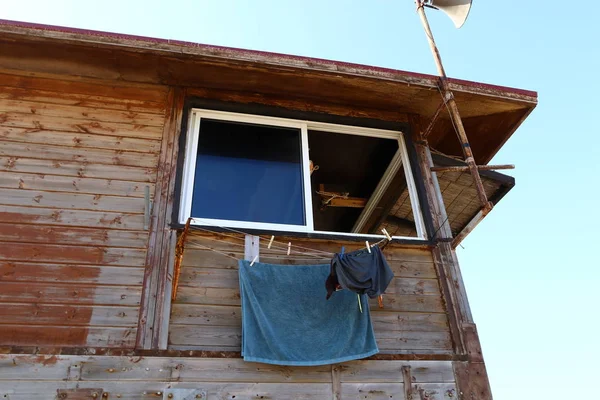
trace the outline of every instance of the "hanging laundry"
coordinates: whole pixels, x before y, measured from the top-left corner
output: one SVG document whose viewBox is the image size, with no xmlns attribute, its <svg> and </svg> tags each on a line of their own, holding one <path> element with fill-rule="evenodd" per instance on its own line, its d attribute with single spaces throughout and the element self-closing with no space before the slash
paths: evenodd
<svg viewBox="0 0 600 400">
<path fill-rule="evenodd" d="M 370 298 L 374 298 L 384 293 L 394 276 L 381 250 L 378 246 L 374 246 L 370 250 L 362 249 L 347 253 L 342 252 L 334 255 L 330 267 L 330 273 L 326 280 L 325 285 L 327 292 L 326 299 L 330 298 L 338 285 L 353 292 L 360 294 L 367 294 Z"/>
<path fill-rule="evenodd" d="M 325 292 L 322 283 L 329 273 L 329 264 L 296 266 L 268 264 L 256 262 L 251 266 L 248 260 L 239 260 L 240 291 L 242 306 L 242 355 L 245 361 L 294 366 L 308 366 L 330 364 L 368 357 L 378 352 L 368 307 L 363 307 L 363 314 L 358 310 L 356 294 L 346 291 L 340 293 L 328 302 L 323 299 Z M 362 304 L 367 304 L 366 297 L 361 294 Z"/>
</svg>

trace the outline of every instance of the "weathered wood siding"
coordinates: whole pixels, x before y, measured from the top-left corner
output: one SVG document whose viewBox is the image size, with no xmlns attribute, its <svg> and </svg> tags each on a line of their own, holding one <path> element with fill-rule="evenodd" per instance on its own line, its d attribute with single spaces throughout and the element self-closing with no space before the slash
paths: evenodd
<svg viewBox="0 0 600 400">
<path fill-rule="evenodd" d="M 435 400 L 449 400 L 458 398 L 451 361 L 355 361 L 341 364 L 313 367 L 288 367 L 245 362 L 240 359 L 141 357 L 0 355 L 0 396 L 11 400 L 56 399 L 57 390 L 95 388 L 108 394 L 96 398 L 121 399 L 162 399 L 166 388 L 194 388 L 204 390 L 209 400 L 290 399 L 346 399 L 377 400 L 381 399 L 412 400 L 420 399 Z M 411 383 L 409 388 L 404 385 L 403 370 Z"/>
<path fill-rule="evenodd" d="M 244 258 L 243 236 L 236 237 L 215 235 L 205 236 L 196 234 L 189 237 L 184 255 L 177 298 L 172 307 L 169 337 L 169 349 L 186 349 L 234 351 L 240 350 L 241 320 L 238 273 L 236 260 L 199 246 L 209 247 L 236 258 Z M 384 252 L 395 276 L 384 297 L 384 309 L 379 309 L 376 300 L 371 301 L 372 318 L 378 345 L 382 353 L 451 354 L 452 348 L 447 320 L 431 254 L 428 250 L 405 249 L 389 245 Z M 266 246 L 261 246 L 261 262 L 288 264 L 328 263 L 327 259 L 315 262 L 300 254 L 288 256 L 280 250 L 267 251 Z M 292 239 L 294 245 L 334 252 L 339 251 L 342 243 L 312 240 Z M 349 251 L 357 247 L 356 243 L 343 243 Z"/>
<path fill-rule="evenodd" d="M 0 73 L 0 345 L 132 347 L 135 342 L 148 235 L 144 229 L 145 185 L 153 195 L 165 113 L 166 89 L 141 85 L 133 86 L 111 83 L 23 76 Z"/>
</svg>

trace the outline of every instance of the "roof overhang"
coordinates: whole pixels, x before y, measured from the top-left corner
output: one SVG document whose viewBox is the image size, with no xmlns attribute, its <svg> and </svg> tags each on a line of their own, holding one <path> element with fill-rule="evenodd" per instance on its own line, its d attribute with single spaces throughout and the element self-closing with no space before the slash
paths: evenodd
<svg viewBox="0 0 600 400">
<path fill-rule="evenodd" d="M 407 114 L 418 114 L 427 122 L 433 116 L 441 101 L 437 76 L 341 62 L 153 38 L 10 21 L 0 20 L 0 69 L 30 69 L 47 62 L 53 66 L 46 72 L 152 84 L 176 85 L 195 88 L 208 97 L 217 94 L 238 101 L 275 104 L 285 108 L 297 109 L 406 123 Z M 454 92 L 472 148 L 478 163 L 488 163 L 538 103 L 536 92 L 453 79 L 449 79 L 449 87 Z M 429 138 L 430 146 L 444 153 L 459 156 L 461 150 L 447 113 L 442 113 Z"/>
</svg>

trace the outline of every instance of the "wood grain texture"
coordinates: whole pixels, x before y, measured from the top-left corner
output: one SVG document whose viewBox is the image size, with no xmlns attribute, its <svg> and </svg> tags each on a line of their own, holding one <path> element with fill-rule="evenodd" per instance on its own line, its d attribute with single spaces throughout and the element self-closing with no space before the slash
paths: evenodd
<svg viewBox="0 0 600 400">
<path fill-rule="evenodd" d="M 70 162 L 76 162 L 90 164 L 103 164 L 147 168 L 156 168 L 158 159 L 157 155 L 150 153 L 146 154 L 142 154 L 138 152 L 127 151 L 116 149 L 87 148 L 79 147 L 69 147 L 46 144 L 29 143 L 25 144 L 17 142 L 3 141 L 0 150 L 0 156 L 13 157 L 36 158 L 61 162 L 65 161 Z"/>
<path fill-rule="evenodd" d="M 119 180 L 135 182 L 152 183 L 156 182 L 156 168 L 144 168 L 119 165 L 95 164 L 90 164 L 89 162 L 36 159 L 35 154 L 31 154 L 27 157 L 16 157 L 8 156 L 0 157 L 0 171 L 6 172 L 23 173 L 43 175 L 52 175 L 82 178 L 114 179 L 115 175 L 119 177 Z"/>
<path fill-rule="evenodd" d="M 168 227 L 171 222 L 171 214 L 173 201 L 177 163 L 178 143 L 181 127 L 181 121 L 185 97 L 185 90 L 178 88 L 171 88 L 166 99 L 168 113 L 166 117 L 162 133 L 162 139 L 157 178 L 158 185 L 155 186 L 153 213 L 152 211 L 149 245 L 146 262 L 147 268 L 145 272 L 140 314 L 138 335 L 136 339 L 136 346 L 142 348 L 157 348 L 164 340 L 162 329 L 166 329 L 168 325 L 168 311 L 165 306 L 166 284 L 171 281 L 168 278 L 168 268 L 170 264 L 170 257 L 174 256 L 172 233 Z"/>
<path fill-rule="evenodd" d="M 140 249 L 109 247 L 75 246 L 63 245 L 54 245 L 39 243 L 25 243 L 11 242 L 10 245 L 0 247 L 0 260 L 9 260 L 32 262 L 52 262 L 81 264 L 104 265 L 118 265 L 140 267 L 144 266 L 145 249 Z"/>
<path fill-rule="evenodd" d="M 12 261 L 0 260 L 0 280 L 7 282 L 40 282 L 73 283 L 108 285 L 118 283 L 118 284 L 130 286 L 141 285 L 144 271 L 141 267 L 72 264 L 57 264 L 37 263 L 18 261 Z"/>
<path fill-rule="evenodd" d="M 211 382 L 181 383 L 164 381 L 160 382 L 116 382 L 101 382 L 103 392 L 108 394 L 110 399 L 137 400 L 154 400 L 161 399 L 166 388 L 200 388 L 208 392 L 208 399 L 214 399 L 253 400 L 257 399 L 272 400 L 297 400 L 301 399 L 312 400 L 318 400 L 331 399 L 331 384 L 317 383 L 218 383 Z M 56 400 L 56 390 L 52 392 L 44 389 L 44 385 L 33 383 L 30 387 L 19 383 L 15 385 L 14 390 L 0 382 L 0 393 L 11 393 L 10 399 L 23 400 L 29 400 L 33 398 Z M 45 384 L 63 388 L 75 388 L 75 382 L 53 382 Z M 96 393 L 100 387 L 91 387 L 92 382 L 77 382 L 79 389 L 87 388 L 94 389 Z M 93 399 L 89 395 L 86 399 Z"/>
<path fill-rule="evenodd" d="M 342 395 L 344 399 L 367 400 L 387 400 L 391 399 L 410 400 L 453 400 L 457 398 L 456 388 L 454 384 L 415 384 L 411 385 L 408 392 L 411 395 L 407 395 L 407 389 L 405 385 L 401 383 L 362 383 L 354 384 L 342 384 Z"/>
<path fill-rule="evenodd" d="M 326 383 L 331 387 L 331 366 L 295 367 L 246 362 L 241 359 L 180 357 L 152 357 L 84 356 L 56 355 L 52 356 L 36 355 L 4 355 L 0 356 L 0 381 L 52 381 L 65 379 L 71 366 L 81 367 L 79 377 L 80 381 L 147 381 L 211 382 L 262 383 Z M 410 366 L 413 384 L 454 383 L 452 361 L 402 361 L 360 360 L 339 364 L 342 383 L 400 383 L 402 379 L 401 366 Z M 26 372 L 36 371 L 35 377 Z"/>
<path fill-rule="evenodd" d="M 20 76 L 0 73 L 0 244 L 0 345 L 134 347 L 149 233 L 143 229 L 144 193 L 146 186 L 154 192 L 165 109 L 165 88 L 117 83 L 95 82 L 44 77 Z"/>
<path fill-rule="evenodd" d="M 116 179 L 100 179 L 90 178 L 57 176 L 49 174 L 28 174 L 8 172 L 2 172 L 0 179 L 0 187 L 9 189 L 36 190 L 52 192 L 81 193 L 96 196 L 100 199 L 104 196 L 134 197 L 143 198 L 146 185 L 152 189 L 155 185 L 136 182 L 132 182 Z"/>
<path fill-rule="evenodd" d="M 147 139 L 122 137 L 117 135 L 113 136 L 99 135 L 84 133 L 56 132 L 51 130 L 0 127 L 0 137 L 3 141 L 12 142 L 44 144 L 69 147 L 82 148 L 117 149 L 123 151 L 127 151 L 156 154 L 160 149 L 160 141 Z"/>
<path fill-rule="evenodd" d="M 28 223 L 41 224 L 51 226 L 57 225 L 62 226 L 72 226 L 79 227 L 121 229 L 131 231 L 143 231 L 143 214 L 129 214 L 110 212 L 100 212 L 84 210 L 63 210 L 18 206 L 8 206 L 0 205 L 0 222 L 9 223 Z"/>
<path fill-rule="evenodd" d="M 201 326 L 231 326 L 241 328 L 241 308 L 236 306 L 214 305 L 174 304 L 172 310 L 171 316 L 173 324 L 184 325 L 192 325 L 202 330 Z M 446 316 L 442 314 L 421 313 L 413 312 L 395 312 L 376 309 L 370 314 L 376 331 L 405 331 L 428 332 L 444 332 L 448 330 Z"/>
<path fill-rule="evenodd" d="M 4 99 L 27 102 L 32 105 L 39 104 L 54 104 L 74 106 L 96 109 L 113 110 L 133 112 L 139 112 L 147 114 L 164 115 L 164 103 L 146 100 L 136 100 L 92 94 L 83 94 L 71 92 L 67 92 L 57 93 L 58 86 L 56 84 L 57 80 L 46 80 L 49 81 L 54 81 L 54 88 L 51 84 L 45 89 L 37 89 L 6 86 L 12 84 L 18 84 L 18 77 L 13 75 L 0 74 L 0 80 L 3 86 L 3 90 L 0 94 L 0 99 Z M 39 83 L 41 79 L 31 78 Z M 43 84 L 37 87 L 44 87 Z"/>
<path fill-rule="evenodd" d="M 333 400 L 342 400 L 342 390 L 341 377 L 341 373 L 342 365 L 331 365 L 332 377 L 332 394 Z"/>
<path fill-rule="evenodd" d="M 23 75 L 48 76 L 52 74 L 65 76 L 72 80 L 106 82 L 108 87 L 129 85 L 130 89 L 140 86 L 139 98 L 147 93 L 150 99 L 158 102 L 149 84 L 186 86 L 211 91 L 199 94 L 202 98 L 214 98 L 224 101 L 245 101 L 231 98 L 232 94 L 249 94 L 246 102 L 284 107 L 294 110 L 312 108 L 323 114 L 360 114 L 363 109 L 372 110 L 371 118 L 393 120 L 407 113 L 433 114 L 439 102 L 439 93 L 435 90 L 438 77 L 354 65 L 343 63 L 238 50 L 177 43 L 158 43 L 154 40 L 127 39 L 77 33 L 72 36 L 62 32 L 10 26 L 5 28 L 3 51 L 0 58 L 0 68 Z M 538 97 L 533 93 L 450 79 L 449 84 L 453 89 L 465 120 L 465 128 L 475 140 L 471 140 L 474 151 L 482 162 L 487 162 L 534 108 Z M 444 119 L 445 124 L 438 123 L 429 138 L 439 143 L 442 151 L 456 154 L 455 139 L 451 125 Z M 292 92 L 295 101 L 306 106 L 284 103 Z M 125 92 L 124 88 L 112 95 L 106 87 L 102 94 L 116 96 Z"/>
<path fill-rule="evenodd" d="M 171 349 L 193 349 L 238 351 L 240 347 L 241 321 L 240 299 L 237 264 L 234 260 L 217 253 L 193 246 L 207 246 L 234 257 L 243 258 L 243 237 L 230 234 L 201 233 L 192 231 L 186 243 L 178 298 L 172 306 L 170 326 L 169 345 Z M 385 307 L 382 311 L 375 300 L 370 302 L 375 332 L 381 353 L 395 354 L 416 353 L 448 354 L 452 349 L 448 331 L 448 326 L 434 269 L 431 254 L 426 251 L 387 246 L 385 253 L 396 276 L 383 298 Z M 261 240 L 266 245 L 261 250 L 261 260 L 272 256 L 290 264 L 305 263 L 308 256 L 302 247 L 325 252 L 334 252 L 341 247 L 341 243 L 297 238 L 293 240 L 296 254 L 289 256 L 280 253 L 277 243 L 272 249 L 266 249 L 267 240 Z M 349 251 L 363 246 L 357 243 L 344 243 Z M 284 238 L 278 238 L 278 242 L 283 242 Z"/>
<path fill-rule="evenodd" d="M 413 393 L 421 392 L 430 400 L 449 400 L 458 396 L 453 381 L 452 362 L 446 361 L 355 361 L 333 365 L 309 367 L 291 367 L 245 362 L 241 359 L 160 357 L 77 356 L 11 355 L 0 355 L 0 394 L 9 393 L 11 398 L 24 399 L 31 395 L 41 398 L 48 392 L 48 388 L 101 388 L 109 394 L 109 398 L 140 399 L 160 398 L 165 388 L 200 388 L 207 391 L 209 399 L 333 399 L 374 399 L 391 398 L 403 399 L 402 367 L 410 368 Z"/>
<path fill-rule="evenodd" d="M 239 288 L 238 271 L 235 269 L 203 268 L 185 268 L 182 272 L 180 283 L 181 286 L 190 285 L 196 287 L 231 288 Z M 393 280 L 386 291 L 386 294 L 409 294 L 432 295 L 439 295 L 439 289 L 436 279 L 426 279 L 404 278 L 399 277 Z"/>
<path fill-rule="evenodd" d="M 164 116 L 160 114 L 135 111 L 122 111 L 106 109 L 93 106 L 83 106 L 79 104 L 73 104 L 69 105 L 57 104 L 51 101 L 46 102 L 13 100 L 0 97 L 0 109 L 4 112 L 14 113 L 32 114 L 43 121 L 45 117 L 58 117 L 68 119 L 84 119 L 92 121 L 115 123 L 120 123 L 130 125 L 144 125 L 162 127 L 164 120 Z"/>
<path fill-rule="evenodd" d="M 28 283 L 0 281 L 0 302 L 5 303 L 63 304 L 80 305 L 94 305 L 139 306 L 141 288 L 134 286 L 101 286 L 77 284 L 35 283 Z"/>
<path fill-rule="evenodd" d="M 187 325 L 179 326 L 171 323 L 170 345 L 172 349 L 190 349 L 240 351 L 241 345 L 241 329 L 236 326 L 217 326 L 205 325 L 200 328 L 193 325 Z M 413 351 L 424 355 L 429 352 L 438 354 L 443 353 L 450 353 L 452 348 L 448 332 L 408 331 L 388 331 L 378 330 L 375 325 L 377 345 L 383 354 L 399 354 Z M 332 346 L 336 340 L 332 338 Z"/>
<path fill-rule="evenodd" d="M 7 343 L 19 342 L 22 346 L 87 346 L 112 347 L 133 348 L 135 341 L 136 328 L 125 328 L 78 326 L 64 326 L 64 323 L 56 326 L 38 325 L 0 325 L 0 341 Z"/>
<path fill-rule="evenodd" d="M 70 326 L 95 326 L 122 327 L 137 328 L 138 307 L 132 307 L 88 306 L 63 305 L 20 303 L 3 304 L 5 308 L 0 325 L 38 325 L 59 326 L 63 325 L 65 321 L 68 321 Z"/>
<path fill-rule="evenodd" d="M 5 86 L 8 90 L 15 89 L 26 90 L 27 94 L 34 90 L 41 90 L 50 92 L 52 101 L 71 95 L 82 96 L 89 96 L 101 99 L 103 104 L 118 103 L 143 105 L 145 110 L 154 110 L 158 113 L 163 113 L 164 109 L 167 90 L 164 86 L 151 85 L 129 84 L 125 82 L 91 80 L 67 75 L 48 75 L 41 73 L 33 73 L 25 74 L 12 71 L 9 73 L 0 73 L 0 85 Z"/>
<path fill-rule="evenodd" d="M 60 210 L 81 210 L 122 212 L 132 214 L 143 214 L 145 204 L 143 198 L 139 198 L 105 195 L 95 194 L 97 195 L 86 194 L 57 192 L 17 189 L 10 189 L 0 188 L 0 204 L 5 205 L 24 206 L 48 208 L 52 208 Z"/>
<path fill-rule="evenodd" d="M 81 245 L 136 248 L 146 249 L 148 237 L 148 232 L 131 230 L 133 231 L 77 227 L 57 226 L 49 226 L 34 224 L 24 224 L 4 223 L 0 222 L 0 241 L 54 244 L 60 244 Z"/>
</svg>

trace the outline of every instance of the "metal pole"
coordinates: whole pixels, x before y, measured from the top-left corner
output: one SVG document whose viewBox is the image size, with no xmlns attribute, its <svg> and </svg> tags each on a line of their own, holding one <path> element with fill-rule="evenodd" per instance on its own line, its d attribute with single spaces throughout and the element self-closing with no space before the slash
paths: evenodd
<svg viewBox="0 0 600 400">
<path fill-rule="evenodd" d="M 480 202 L 484 210 L 485 214 L 490 211 L 493 205 L 487 198 L 477 167 L 460 115 L 458 108 L 453 95 L 447 84 L 447 78 L 438 49 L 435 43 L 424 9 L 424 4 L 423 0 L 415 0 L 417 7 L 417 11 L 421 19 L 436 65 L 440 79 L 440 88 L 446 101 L 451 117 L 456 127 L 458 136 L 466 162 L 474 181 Z"/>
</svg>

